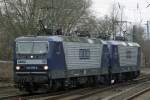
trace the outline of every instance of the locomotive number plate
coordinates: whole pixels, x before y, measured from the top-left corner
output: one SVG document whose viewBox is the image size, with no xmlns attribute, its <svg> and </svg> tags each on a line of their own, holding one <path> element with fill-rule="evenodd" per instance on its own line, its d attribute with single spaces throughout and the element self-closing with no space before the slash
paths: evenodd
<svg viewBox="0 0 150 100">
<path fill-rule="evenodd" d="M 28 66 L 27 65 L 26 70 L 37 70 L 39 68 L 36 66 Z"/>
</svg>

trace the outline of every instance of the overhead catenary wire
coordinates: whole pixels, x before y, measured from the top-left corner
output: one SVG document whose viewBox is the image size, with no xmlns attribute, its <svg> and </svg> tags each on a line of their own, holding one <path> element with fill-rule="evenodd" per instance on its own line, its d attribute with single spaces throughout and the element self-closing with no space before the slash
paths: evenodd
<svg viewBox="0 0 150 100">
<path fill-rule="evenodd" d="M 137 13 L 139 13 L 139 19 L 140 17 L 139 22 L 140 26 L 143 21 L 143 18 L 142 17 L 140 5 L 138 1 L 137 2 L 137 7 L 136 5 L 137 9 Z"/>
</svg>

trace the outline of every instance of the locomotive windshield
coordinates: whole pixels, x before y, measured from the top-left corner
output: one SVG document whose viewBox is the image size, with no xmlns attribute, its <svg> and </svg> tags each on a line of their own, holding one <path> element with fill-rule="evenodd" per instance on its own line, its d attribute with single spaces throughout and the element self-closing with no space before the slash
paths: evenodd
<svg viewBox="0 0 150 100">
<path fill-rule="evenodd" d="M 48 43 L 46 42 L 17 42 L 16 45 L 16 53 L 20 53 L 21 55 L 21 53 L 26 54 L 30 54 L 28 53 L 33 54 L 38 54 L 47 53 L 48 51 Z"/>
</svg>

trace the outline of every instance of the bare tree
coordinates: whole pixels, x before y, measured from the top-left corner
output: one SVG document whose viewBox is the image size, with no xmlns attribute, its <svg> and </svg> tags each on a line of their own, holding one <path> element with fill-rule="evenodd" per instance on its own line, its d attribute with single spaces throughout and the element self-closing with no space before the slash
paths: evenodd
<svg viewBox="0 0 150 100">
<path fill-rule="evenodd" d="M 118 3 L 114 3 L 111 8 L 112 8 L 110 12 L 110 15 L 106 15 L 104 18 L 100 19 L 96 22 L 98 22 L 98 31 L 99 37 L 105 38 L 106 39 L 110 39 L 111 36 L 114 40 L 115 38 L 115 37 L 117 30 L 118 27 L 116 22 L 117 22 L 119 18 L 117 17 L 119 17 L 118 14 L 119 12 Z"/>
<path fill-rule="evenodd" d="M 40 28 L 41 30 L 40 23 L 38 22 L 42 22 L 43 26 L 43 28 L 52 30 L 52 32 L 57 30 L 57 29 L 61 30 L 65 33 L 72 31 L 81 20 L 83 16 L 88 15 L 89 13 L 89 8 L 91 4 L 91 0 L 1 0 L 0 13 L 0 34 L 4 36 L 3 37 L 1 40 L 2 41 L 1 43 L 1 47 L 6 48 L 10 48 L 15 37 L 21 36 L 24 35 L 37 35 L 38 32 L 39 34 L 40 35 L 46 35 L 45 32 L 41 32 L 39 33 Z M 7 52 L 6 55 L 8 54 L 8 51 L 6 49 L 5 52 Z M 3 42 L 2 39 L 4 40 Z"/>
<path fill-rule="evenodd" d="M 143 36 L 144 34 L 144 28 L 143 27 L 138 25 L 134 25 L 132 29 L 131 30 L 132 34 L 133 32 L 133 41 L 136 42 L 140 43 L 142 46 L 142 44 L 144 40 Z"/>
<path fill-rule="evenodd" d="M 111 17 L 105 16 L 104 19 L 99 20 L 98 25 L 99 32 L 98 30 L 99 34 L 99 36 L 105 38 L 110 38 L 113 34 L 114 30 L 113 27 L 114 29 L 113 22 L 113 21 Z"/>
<path fill-rule="evenodd" d="M 105 18 L 101 18 L 99 19 L 94 17 L 88 16 L 84 17 L 84 21 L 83 19 L 80 26 L 78 26 L 78 30 L 83 31 L 81 32 L 85 32 L 83 34 L 88 32 L 91 35 L 95 37 L 99 37 L 101 38 L 108 39 L 113 36 L 115 36 L 117 27 L 116 23 L 118 19 L 118 7 L 117 9 L 116 4 L 113 4 L 112 7 L 112 11 L 110 11 L 110 15 L 107 15 L 103 17 Z"/>
<path fill-rule="evenodd" d="M 144 40 L 141 46 L 143 54 L 143 59 L 141 60 L 144 60 L 144 63 L 146 67 L 150 67 L 149 64 L 150 66 L 150 41 L 148 40 L 145 41 Z"/>
<path fill-rule="evenodd" d="M 72 30 L 71 29 L 75 27 L 75 26 L 82 16 L 83 16 L 88 13 L 88 9 L 90 6 L 90 0 L 44 0 L 46 1 L 40 0 L 2 0 L 2 5 L 1 9 L 0 18 L 1 28 L 3 28 L 8 31 L 8 33 L 19 35 L 26 34 L 34 34 L 38 31 L 39 27 L 39 20 L 43 21 L 44 27 L 55 29 L 60 28 L 62 28 L 64 32 L 68 32 Z M 2 26 L 6 25 L 5 26 L 5 27 Z M 5 23 L 4 21 L 5 19 Z M 9 31 L 8 29 L 9 27 Z"/>
</svg>

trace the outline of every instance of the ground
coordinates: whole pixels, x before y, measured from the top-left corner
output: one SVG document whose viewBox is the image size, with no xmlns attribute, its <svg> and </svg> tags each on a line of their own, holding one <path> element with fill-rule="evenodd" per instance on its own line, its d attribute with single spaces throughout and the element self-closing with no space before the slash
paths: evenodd
<svg viewBox="0 0 150 100">
<path fill-rule="evenodd" d="M 98 94 L 91 96 L 90 97 L 88 100 L 97 100 L 102 99 L 102 100 L 107 97 L 109 98 L 109 95 L 111 98 L 111 95 L 114 95 L 118 93 L 129 89 L 129 87 L 132 87 L 132 84 L 131 86 L 127 87 L 129 86 L 125 87 L 123 87 L 116 89 L 116 88 L 109 91 L 104 92 L 100 94 Z M 21 91 L 18 91 L 14 88 L 13 87 L 13 81 L 5 81 L 7 80 L 4 81 L 0 80 L 0 97 L 6 96 L 6 94 L 10 92 L 14 92 L 15 93 L 17 91 L 17 93 Z M 150 100 L 149 97 L 150 99 L 150 92 L 148 92 L 135 99 L 133 100 Z M 142 67 L 141 70 L 141 75 L 146 74 L 150 74 L 150 68 L 144 67 Z M 10 88 L 11 86 L 12 88 Z"/>
</svg>

